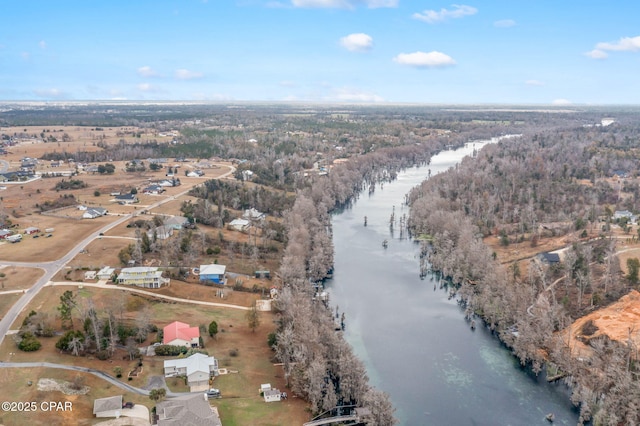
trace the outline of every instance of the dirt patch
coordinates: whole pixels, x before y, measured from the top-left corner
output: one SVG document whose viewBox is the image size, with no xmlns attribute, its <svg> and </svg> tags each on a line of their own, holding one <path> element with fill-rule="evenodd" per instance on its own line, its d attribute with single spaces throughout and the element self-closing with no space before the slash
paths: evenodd
<svg viewBox="0 0 640 426">
<path fill-rule="evenodd" d="M 42 378 L 38 380 L 37 387 L 38 391 L 50 392 L 51 391 L 58 391 L 63 393 L 66 395 L 86 395 L 91 389 L 87 386 L 77 386 L 72 383 L 67 381 L 59 380 L 48 378 Z"/>
<path fill-rule="evenodd" d="M 593 312 L 590 314 L 580 318 L 573 323 L 570 328 L 563 332 L 565 336 L 570 332 L 571 342 L 571 347 L 575 348 L 577 356 L 588 356 L 591 352 L 589 347 L 583 343 L 586 340 L 598 337 L 604 335 L 613 340 L 624 343 L 631 339 L 637 347 L 640 342 L 640 292 L 632 290 L 629 294 L 625 295 L 616 302 L 606 307 Z M 590 322 L 598 328 L 588 334 L 584 335 L 585 324 Z"/>
<path fill-rule="evenodd" d="M 30 268 L 10 266 L 4 267 L 0 266 L 0 283 L 1 291 L 25 289 L 29 288 L 44 274 L 43 270 L 36 268 Z"/>
</svg>

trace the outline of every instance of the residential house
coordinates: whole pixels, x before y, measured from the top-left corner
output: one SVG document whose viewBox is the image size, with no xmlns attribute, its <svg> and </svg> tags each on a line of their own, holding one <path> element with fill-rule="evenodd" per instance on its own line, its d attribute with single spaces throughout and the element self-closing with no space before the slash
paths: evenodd
<svg viewBox="0 0 640 426">
<path fill-rule="evenodd" d="M 165 377 L 170 377 L 183 376 L 187 378 L 187 384 L 191 387 L 190 392 L 205 391 L 209 388 L 209 382 L 210 378 L 218 375 L 218 362 L 214 357 L 199 353 L 195 353 L 187 358 L 180 358 L 164 361 L 164 371 Z"/>
<path fill-rule="evenodd" d="M 163 187 L 157 184 L 153 184 L 143 189 L 143 193 L 146 194 L 153 195 L 157 195 L 162 194 L 165 190 Z"/>
<path fill-rule="evenodd" d="M 200 265 L 199 277 L 200 283 L 206 283 L 225 284 L 226 280 L 225 271 L 226 273 L 226 266 L 217 264 L 209 264 L 207 265 Z"/>
<path fill-rule="evenodd" d="M 264 220 L 266 216 L 265 214 L 259 211 L 254 208 L 249 209 L 245 210 L 242 217 L 253 222 L 261 221 L 265 221 Z"/>
<path fill-rule="evenodd" d="M 173 228 L 175 230 L 180 230 L 186 227 L 190 224 L 189 220 L 185 217 L 181 216 L 172 216 L 170 217 L 165 217 L 163 222 L 165 226 L 169 226 Z"/>
<path fill-rule="evenodd" d="M 253 171 L 249 170 L 243 170 L 241 173 L 242 179 L 245 181 L 249 181 L 253 179 L 254 173 Z"/>
<path fill-rule="evenodd" d="M 539 259 L 545 263 L 550 264 L 557 264 L 560 262 L 560 258 L 558 253 L 557 253 L 544 252 L 539 255 Z"/>
<path fill-rule="evenodd" d="M 96 275 L 97 275 L 96 271 L 95 271 L 89 270 L 91 271 L 85 271 L 84 278 L 86 280 L 92 280 L 96 279 Z"/>
<path fill-rule="evenodd" d="M 127 194 L 123 194 L 115 196 L 116 203 L 117 202 L 121 204 L 129 204 L 136 203 L 139 201 L 136 195 L 134 194 L 129 193 Z"/>
<path fill-rule="evenodd" d="M 613 217 L 614 220 L 617 220 L 625 218 L 628 219 L 629 224 L 630 223 L 635 223 L 637 219 L 637 216 L 633 215 L 634 214 L 627 210 L 622 210 L 624 211 L 615 211 Z"/>
<path fill-rule="evenodd" d="M 34 234 L 40 232 L 40 229 L 37 227 L 29 227 L 25 229 L 24 233 L 28 235 Z"/>
<path fill-rule="evenodd" d="M 213 426 L 223 426 L 216 410 L 210 406 L 205 394 L 198 393 L 193 395 L 186 395 L 165 400 L 157 403 L 156 408 L 157 426 L 181 426 L 190 425 Z"/>
<path fill-rule="evenodd" d="M 105 208 L 97 207 L 93 207 L 91 208 L 86 208 L 85 212 L 83 213 L 82 218 L 91 219 L 92 219 L 106 215 L 107 211 Z"/>
<path fill-rule="evenodd" d="M 160 226 L 147 231 L 147 235 L 152 241 L 159 240 L 163 240 L 167 239 L 173 235 L 174 228 L 170 226 L 166 225 Z"/>
<path fill-rule="evenodd" d="M 233 230 L 240 231 L 246 231 L 248 230 L 250 226 L 250 222 L 248 220 L 244 219 L 233 219 L 228 225 L 229 228 Z"/>
<path fill-rule="evenodd" d="M 122 402 L 123 400 L 122 395 L 109 397 L 96 399 L 95 398 L 94 403 L 93 413 L 97 418 L 112 417 L 119 418 L 122 413 Z"/>
<path fill-rule="evenodd" d="M 192 327 L 188 324 L 176 321 L 164 327 L 163 332 L 163 344 L 167 345 L 171 345 L 191 347 L 198 347 L 200 335 L 198 327 Z"/>
<path fill-rule="evenodd" d="M 133 285 L 146 288 L 159 288 L 164 285 L 168 285 L 171 280 L 162 277 L 162 271 L 159 271 L 157 267 L 132 267 L 130 268 L 123 268 L 118 276 L 117 281 L 120 284 Z"/>
<path fill-rule="evenodd" d="M 108 266 L 106 266 L 101 269 L 100 269 L 96 275 L 99 280 L 110 280 L 112 277 L 115 271 L 115 269 Z"/>
</svg>

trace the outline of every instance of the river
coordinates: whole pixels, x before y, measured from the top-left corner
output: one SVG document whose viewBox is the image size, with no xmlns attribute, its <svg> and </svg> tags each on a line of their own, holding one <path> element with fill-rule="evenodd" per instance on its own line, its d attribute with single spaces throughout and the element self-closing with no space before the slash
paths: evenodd
<svg viewBox="0 0 640 426">
<path fill-rule="evenodd" d="M 363 193 L 351 207 L 333 216 L 333 239 L 335 250 L 334 278 L 327 283 L 332 302 L 346 317 L 345 337 L 365 364 L 372 384 L 390 395 L 401 425 L 507 425 L 520 426 L 549 424 L 545 418 L 548 413 L 555 413 L 555 425 L 576 425 L 578 416 L 568 399 L 567 389 L 561 384 L 554 385 L 520 367 L 518 362 L 496 337 L 479 324 L 475 331 L 471 329 L 455 299 L 449 299 L 446 291 L 436 286 L 437 278 L 429 274 L 423 280 L 419 276 L 419 248 L 417 244 L 400 236 L 397 223 L 392 235 L 389 226 L 391 214 L 395 211 L 396 220 L 410 211 L 402 203 L 409 190 L 432 174 L 444 171 L 487 142 L 473 143 L 454 151 L 445 151 L 432 158 L 431 164 L 409 169 L 399 174 L 397 180 L 377 186 L 373 194 Z M 389 246 L 385 249 L 382 243 L 386 238 Z"/>
</svg>

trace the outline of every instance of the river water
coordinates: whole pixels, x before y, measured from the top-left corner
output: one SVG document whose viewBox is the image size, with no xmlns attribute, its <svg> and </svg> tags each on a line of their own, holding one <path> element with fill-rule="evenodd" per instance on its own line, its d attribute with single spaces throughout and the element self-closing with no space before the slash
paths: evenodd
<svg viewBox="0 0 640 426">
<path fill-rule="evenodd" d="M 518 362 L 494 335 L 481 326 L 471 329 L 455 299 L 449 299 L 446 291 L 436 286 L 437 278 L 431 274 L 422 280 L 419 275 L 419 245 L 405 238 L 401 239 L 397 222 L 393 235 L 389 226 L 391 214 L 395 212 L 396 221 L 409 210 L 401 204 L 410 189 L 427 178 L 430 169 L 432 174 L 446 170 L 486 142 L 476 142 L 458 150 L 443 152 L 432 158 L 431 164 L 406 170 L 394 181 L 377 187 L 373 194 L 363 193 L 354 205 L 333 216 L 333 240 L 335 248 L 334 278 L 327 283 L 333 305 L 346 315 L 345 336 L 358 356 L 364 361 L 372 384 L 389 394 L 401 425 L 415 426 L 426 425 L 548 425 L 545 415 L 555 413 L 555 425 L 576 425 L 578 416 L 570 403 L 565 386 L 549 384 L 541 377 L 536 377 L 520 367 Z M 389 246 L 385 249 L 382 243 L 386 238 Z"/>
</svg>

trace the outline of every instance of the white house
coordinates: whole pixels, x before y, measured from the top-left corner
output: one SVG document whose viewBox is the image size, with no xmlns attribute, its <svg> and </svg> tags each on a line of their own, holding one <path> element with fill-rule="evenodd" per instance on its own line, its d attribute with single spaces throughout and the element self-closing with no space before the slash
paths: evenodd
<svg viewBox="0 0 640 426">
<path fill-rule="evenodd" d="M 239 231 L 244 231 L 248 230 L 250 226 L 250 222 L 248 220 L 244 219 L 233 219 L 228 225 L 228 227 L 234 230 Z"/>
<path fill-rule="evenodd" d="M 97 418 L 112 417 L 119 418 L 122 413 L 122 395 L 109 397 L 96 399 L 95 398 L 94 403 L 93 413 Z"/>
<path fill-rule="evenodd" d="M 174 228 L 168 225 L 163 225 L 147 231 L 147 235 L 152 241 L 156 239 L 163 240 L 167 239 L 173 235 Z"/>
<path fill-rule="evenodd" d="M 115 269 L 108 266 L 104 267 L 98 271 L 96 275 L 99 280 L 110 280 L 113 275 L 115 271 Z"/>
<path fill-rule="evenodd" d="M 196 353 L 187 358 L 182 358 L 164 361 L 164 371 L 165 377 L 185 376 L 191 392 L 203 391 L 209 389 L 209 379 L 218 375 L 218 361 L 213 357 L 205 355 L 200 353 Z"/>
<path fill-rule="evenodd" d="M 86 209 L 82 216 L 84 218 L 92 219 L 106 215 L 107 211 L 105 208 L 97 207 L 94 207 L 90 208 L 86 208 Z"/>
<path fill-rule="evenodd" d="M 120 284 L 135 285 L 139 287 L 150 288 L 160 288 L 161 286 L 169 284 L 170 280 L 162 277 L 162 271 L 159 271 L 157 267 L 133 267 L 129 268 L 123 268 L 118 276 L 117 281 Z"/>
<path fill-rule="evenodd" d="M 265 219 L 266 215 L 263 213 L 259 211 L 254 208 L 250 208 L 250 209 L 245 210 L 242 217 L 245 219 L 252 221 L 262 221 Z"/>
<path fill-rule="evenodd" d="M 92 280 L 96 279 L 96 271 L 85 271 L 84 278 L 86 280 Z"/>
</svg>

